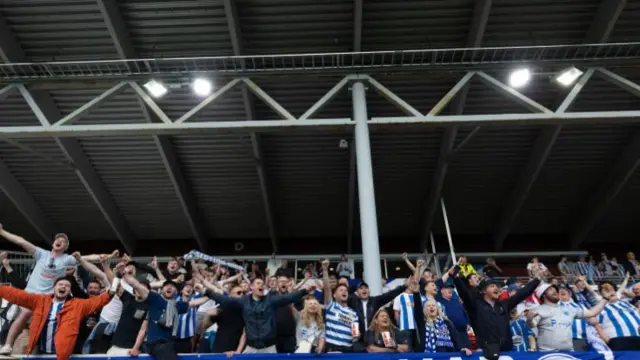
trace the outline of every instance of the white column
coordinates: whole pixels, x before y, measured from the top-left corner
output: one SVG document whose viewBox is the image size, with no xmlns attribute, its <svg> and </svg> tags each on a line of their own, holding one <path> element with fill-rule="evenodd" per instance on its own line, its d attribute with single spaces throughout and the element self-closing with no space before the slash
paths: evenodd
<svg viewBox="0 0 640 360">
<path fill-rule="evenodd" d="M 365 87 L 362 82 L 358 81 L 352 84 L 353 117 L 355 121 L 355 136 L 359 205 L 362 240 L 364 279 L 370 286 L 370 291 L 373 296 L 381 294 L 382 290 L 382 275 L 380 263 L 380 257 L 373 176 L 370 143 L 367 120 L 368 121 L 366 102 Z"/>
</svg>

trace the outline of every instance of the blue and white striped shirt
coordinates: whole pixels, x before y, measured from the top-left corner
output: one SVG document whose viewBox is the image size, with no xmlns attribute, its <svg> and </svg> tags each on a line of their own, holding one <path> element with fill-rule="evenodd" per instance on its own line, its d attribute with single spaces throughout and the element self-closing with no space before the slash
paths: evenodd
<svg viewBox="0 0 640 360">
<path fill-rule="evenodd" d="M 510 325 L 510 329 L 512 337 L 516 336 L 520 337 L 519 341 L 513 343 L 513 351 L 520 352 L 528 352 L 530 347 L 529 346 L 529 336 L 533 334 L 526 324 L 524 320 L 519 319 L 511 321 Z"/>
<path fill-rule="evenodd" d="M 403 331 L 410 330 L 414 330 L 415 328 L 414 309 L 415 305 L 413 299 L 413 294 L 407 293 L 406 292 L 397 296 L 394 300 L 393 306 L 393 310 L 398 312 L 398 323 L 399 329 Z"/>
<path fill-rule="evenodd" d="M 581 319 L 575 318 L 572 324 L 572 339 L 587 339 L 587 322 L 585 319 Z M 562 307 L 569 307 L 577 309 L 581 309 L 584 311 L 589 310 L 585 306 L 576 303 L 572 301 L 568 302 L 562 302 L 562 301 L 557 304 Z"/>
<path fill-rule="evenodd" d="M 58 316 L 61 311 L 63 307 L 65 302 L 58 302 L 54 300 L 49 311 L 46 324 L 40 336 L 40 352 L 44 354 L 55 354 L 56 352 L 55 343 L 54 339 L 56 332 L 58 324 Z"/>
<path fill-rule="evenodd" d="M 197 307 L 191 308 L 185 313 L 179 315 L 178 318 L 177 333 L 176 337 L 180 339 L 185 339 L 193 337 L 195 335 L 196 327 Z M 194 299 L 202 297 L 202 294 L 193 294 L 186 303 Z M 184 302 L 180 295 L 177 300 L 179 302 Z"/>
<path fill-rule="evenodd" d="M 356 312 L 347 306 L 343 306 L 332 300 L 327 306 L 326 311 L 326 342 L 332 345 L 344 347 L 351 347 L 353 343 L 352 327 L 354 323 L 357 328 L 358 326 L 358 316 Z"/>
<path fill-rule="evenodd" d="M 611 338 L 630 336 L 640 336 L 638 329 L 640 326 L 640 311 L 634 307 L 629 303 L 621 301 L 618 301 L 614 303 L 608 303 L 605 307 L 603 312 L 599 315 L 598 319 L 606 335 Z"/>
</svg>

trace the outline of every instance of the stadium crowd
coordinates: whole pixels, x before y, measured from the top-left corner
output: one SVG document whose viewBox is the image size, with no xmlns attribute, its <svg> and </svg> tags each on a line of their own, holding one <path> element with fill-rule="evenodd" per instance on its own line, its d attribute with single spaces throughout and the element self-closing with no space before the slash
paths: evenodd
<svg viewBox="0 0 640 360">
<path fill-rule="evenodd" d="M 386 286 L 382 295 L 370 296 L 368 283 L 352 280 L 355 271 L 344 256 L 333 272 L 327 259 L 307 266 L 302 280 L 296 283 L 286 261 L 270 260 L 266 267 L 228 262 L 194 251 L 180 258 L 172 258 L 162 270 L 156 258 L 149 264 L 141 264 L 120 253 L 83 255 L 76 252 L 68 255 L 69 239 L 65 234 L 56 234 L 51 250 L 43 249 L 8 231 L 0 226 L 0 237 L 21 247 L 34 258 L 35 264 L 27 280 L 14 271 L 5 253 L 0 256 L 12 286 L 0 286 L 3 305 L 0 315 L 0 354 L 56 354 L 58 359 L 67 359 L 73 354 L 101 354 L 131 356 L 147 353 L 158 359 L 178 359 L 177 353 L 223 353 L 230 357 L 239 353 L 327 353 L 457 352 L 464 356 L 480 350 L 487 359 L 497 359 L 501 351 L 579 351 L 640 350 L 640 283 L 632 284 L 640 273 L 640 266 L 631 252 L 622 264 L 602 254 L 599 264 L 592 258 L 581 257 L 573 264 L 564 256 L 558 265 L 559 274 L 554 274 L 536 257 L 527 266 L 529 279 L 513 278 L 502 281 L 503 271 L 493 258 L 478 272 L 463 256 L 439 278 L 419 259 L 414 263 L 404 254 L 404 260 L 411 275 L 399 286 Z M 609 280 L 611 276 L 623 279 L 620 286 Z M 91 275 L 83 279 L 82 272 Z"/>
</svg>

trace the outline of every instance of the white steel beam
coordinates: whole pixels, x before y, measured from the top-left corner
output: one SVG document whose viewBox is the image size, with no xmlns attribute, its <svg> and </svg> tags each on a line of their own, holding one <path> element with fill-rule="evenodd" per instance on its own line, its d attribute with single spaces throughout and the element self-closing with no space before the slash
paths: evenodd
<svg viewBox="0 0 640 360">
<path fill-rule="evenodd" d="M 0 137 L 12 138 L 69 137 L 152 135 L 184 134 L 201 132 L 205 130 L 220 133 L 230 133 L 260 131 L 283 131 L 306 128 L 347 129 L 354 127 L 350 118 L 336 118 L 334 119 L 311 119 L 304 121 L 295 120 L 217 121 L 174 124 L 155 123 L 149 124 L 106 124 L 47 126 L 14 126 L 0 127 Z M 484 125 L 536 125 L 561 124 L 636 123 L 640 122 L 640 110 L 628 111 L 572 112 L 561 114 L 550 113 L 469 115 L 450 115 L 431 117 L 372 117 L 369 123 L 373 130 L 387 126 L 412 126 L 440 128 L 469 123 L 476 123 Z"/>
<path fill-rule="evenodd" d="M 227 92 L 229 90 L 238 84 L 241 81 L 238 79 L 234 79 L 225 84 L 224 86 L 208 96 L 197 105 L 179 118 L 174 123 L 182 123 L 191 119 L 217 99 Z"/>
<path fill-rule="evenodd" d="M 466 87 L 472 78 L 472 77 L 476 75 L 476 72 L 467 72 L 456 84 L 453 88 L 449 90 L 441 100 L 431 109 L 427 115 L 429 117 L 433 117 L 439 115 L 444 108 L 452 101 L 456 94 Z"/>
<path fill-rule="evenodd" d="M 458 131 L 458 126 L 454 126 L 446 129 L 441 139 L 440 150 L 429 193 L 427 200 L 424 229 L 421 239 L 421 250 L 426 251 L 428 239 L 432 232 L 431 229 L 433 221 L 433 216 L 437 208 L 442 192 L 450 158 Z M 466 47 L 477 48 L 482 45 L 482 41 L 491 10 L 492 0 L 476 0 L 473 11 L 473 16 L 467 37 Z M 467 80 L 452 104 L 452 114 L 458 115 L 463 114 L 469 87 L 468 79 Z M 446 100 L 446 102 L 437 104 L 429 114 L 439 114 L 450 100 Z"/>
<path fill-rule="evenodd" d="M 164 167 L 171 182 L 193 236 L 200 250 L 207 252 L 209 243 L 204 224 L 197 206 L 197 202 L 185 177 L 181 168 L 179 159 L 168 136 L 153 135 L 154 142 L 162 159 Z M 115 0 L 98 0 L 102 15 L 118 54 L 121 59 L 128 59 L 137 57 L 130 37 L 129 32 Z M 147 123 L 154 123 L 153 118 L 157 119 L 166 124 L 172 123 L 168 117 L 138 84 L 134 82 L 128 83 L 137 95 L 140 108 Z"/>
<path fill-rule="evenodd" d="M 256 96 L 262 100 L 272 109 L 279 114 L 281 118 L 288 120 L 295 120 L 295 117 L 292 115 L 283 107 L 270 96 L 262 89 L 249 78 L 242 78 L 242 80 Z"/>
<path fill-rule="evenodd" d="M 278 252 L 278 242 L 273 209 L 269 190 L 266 169 L 266 165 L 262 153 L 260 135 L 254 131 L 250 133 L 253 156 L 256 162 L 256 168 L 264 206 L 265 215 L 272 247 L 274 253 Z M 239 18 L 235 0 L 224 0 L 224 6 L 226 18 L 234 55 L 239 56 L 244 55 L 244 47 L 241 29 L 240 30 Z M 245 112 L 247 119 L 252 120 L 256 120 L 255 111 L 255 102 L 253 97 L 249 92 L 247 83 L 245 82 L 242 88 L 242 95 Z M 243 68 L 247 65 L 242 60 L 241 64 Z"/>
<path fill-rule="evenodd" d="M 166 124 L 171 124 L 172 122 L 170 118 L 166 115 L 149 95 L 135 82 L 131 81 L 132 82 L 128 82 L 129 85 L 134 91 L 137 95 L 149 108 L 157 117 L 161 121 Z"/>
<path fill-rule="evenodd" d="M 509 98 L 517 102 L 528 109 L 533 112 L 551 113 L 553 112 L 542 105 L 501 82 L 487 74 L 483 72 L 476 72 L 480 80 L 490 87 Z"/>
<path fill-rule="evenodd" d="M 356 154 L 355 143 L 351 140 L 349 143 L 349 169 L 348 200 L 347 227 L 347 253 L 349 254 L 353 253 L 353 238 L 355 226 L 356 189 L 357 176 L 356 171 Z"/>
<path fill-rule="evenodd" d="M 401 110 L 407 115 L 412 116 L 416 116 L 420 117 L 423 116 L 422 114 L 390 90 L 381 84 L 372 77 L 368 76 L 368 83 L 373 86 L 376 91 L 382 96 Z"/>
<path fill-rule="evenodd" d="M 17 87 L 13 84 L 8 84 L 10 85 L 7 85 L 1 89 L 0 90 L 0 101 L 2 101 L 8 97 L 16 88 Z"/>
<path fill-rule="evenodd" d="M 320 110 L 339 93 L 346 84 L 351 80 L 351 76 L 346 76 L 331 89 L 320 99 L 305 112 L 298 120 L 305 120 L 312 117 Z"/>
<path fill-rule="evenodd" d="M 10 171 L 4 162 L 0 160 L 0 188 L 7 196 L 21 213 L 33 227 L 47 244 L 51 244 L 55 233 L 55 228 L 53 224 L 35 201 Z"/>
<path fill-rule="evenodd" d="M 623 188 L 624 186 L 640 165 L 640 132 L 636 132 L 614 165 L 600 184 L 591 197 L 586 203 L 581 205 L 580 209 L 584 209 L 584 212 L 577 222 L 573 225 L 570 237 L 571 247 L 576 250 L 586 239 L 588 234 L 605 212 L 607 208 L 613 201 Z"/>
<path fill-rule="evenodd" d="M 92 109 L 96 108 L 99 104 L 114 96 L 121 91 L 123 87 L 128 84 L 125 82 L 120 82 L 93 99 L 88 102 L 75 110 L 52 125 L 54 126 L 58 126 L 71 123 L 79 118 Z"/>
<path fill-rule="evenodd" d="M 502 245 L 513 223 L 517 218 L 531 188 L 535 182 L 549 155 L 562 129 L 562 122 L 550 127 L 546 127 L 541 131 L 519 180 L 511 194 L 507 206 L 503 212 L 494 234 L 494 246 L 496 250 L 501 250 Z M 605 42 L 609 36 L 627 0 L 602 0 L 601 4 L 589 29 L 584 40 L 585 43 L 594 43 Z M 556 111 L 557 114 L 566 116 L 566 111 L 570 109 L 579 93 L 592 76 L 594 71 L 587 71 L 577 82 Z"/>
<path fill-rule="evenodd" d="M 637 84 L 608 70 L 599 67 L 598 71 L 605 79 L 638 97 L 640 97 L 640 85 Z"/>
</svg>

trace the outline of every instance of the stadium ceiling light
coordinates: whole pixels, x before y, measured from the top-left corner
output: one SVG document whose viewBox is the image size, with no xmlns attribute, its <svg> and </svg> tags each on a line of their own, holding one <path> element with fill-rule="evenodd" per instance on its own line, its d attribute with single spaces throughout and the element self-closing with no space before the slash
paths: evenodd
<svg viewBox="0 0 640 360">
<path fill-rule="evenodd" d="M 144 84 L 144 86 L 151 95 L 155 98 L 159 98 L 163 96 L 167 93 L 168 89 L 161 83 L 155 80 L 151 80 Z"/>
<path fill-rule="evenodd" d="M 520 69 L 513 71 L 509 77 L 509 83 L 511 87 L 517 88 L 521 87 L 527 84 L 529 81 L 531 77 L 531 73 L 529 69 L 523 68 L 525 69 Z"/>
<path fill-rule="evenodd" d="M 195 94 L 202 97 L 209 95 L 211 92 L 213 87 L 211 81 L 208 80 L 203 78 L 198 78 L 194 80 L 192 84 L 192 88 Z"/>
<path fill-rule="evenodd" d="M 562 85 L 566 87 L 574 83 L 584 72 L 575 67 L 571 67 L 564 70 L 556 76 L 555 81 Z"/>
</svg>

